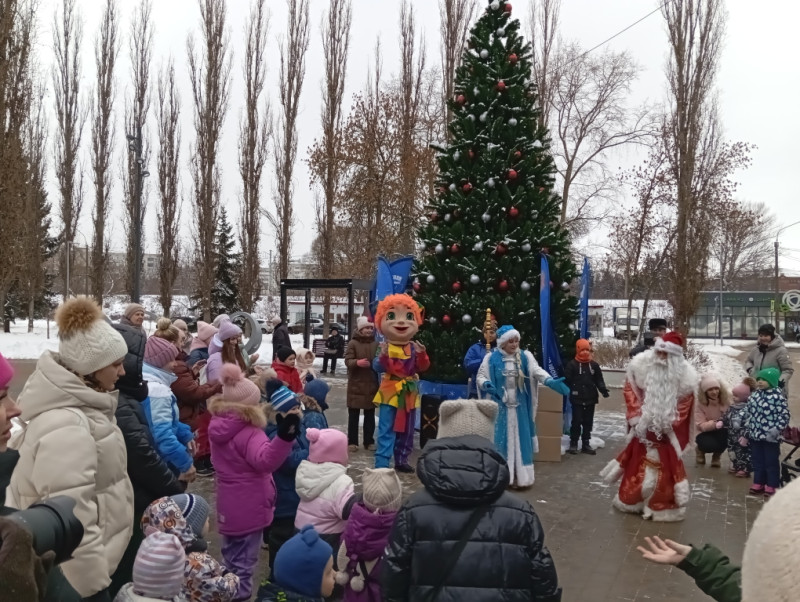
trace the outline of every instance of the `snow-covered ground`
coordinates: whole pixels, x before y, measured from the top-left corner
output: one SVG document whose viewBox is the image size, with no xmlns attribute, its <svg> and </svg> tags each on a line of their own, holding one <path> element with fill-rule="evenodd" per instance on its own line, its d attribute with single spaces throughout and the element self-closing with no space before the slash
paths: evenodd
<svg viewBox="0 0 800 602">
<path fill-rule="evenodd" d="M 0 353 L 10 359 L 37 359 L 45 350 L 57 350 L 58 346 L 57 329 L 53 320 L 49 324 L 49 339 L 48 335 L 48 324 L 46 320 L 34 320 L 34 333 L 27 333 L 27 320 L 19 320 L 11 324 L 10 333 L 0 333 Z"/>
<path fill-rule="evenodd" d="M 705 345 L 704 350 L 710 359 L 712 364 L 712 371 L 718 374 L 723 381 L 731 388 L 742 381 L 746 374 L 739 358 L 743 350 L 724 345 L 722 346 Z"/>
</svg>

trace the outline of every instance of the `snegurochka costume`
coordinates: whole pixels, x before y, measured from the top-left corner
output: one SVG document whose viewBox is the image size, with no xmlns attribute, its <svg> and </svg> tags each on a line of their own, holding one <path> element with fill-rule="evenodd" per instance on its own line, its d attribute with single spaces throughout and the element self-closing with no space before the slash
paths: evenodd
<svg viewBox="0 0 800 602">
<path fill-rule="evenodd" d="M 484 358 L 478 373 L 477 382 L 482 395 L 494 400 L 500 405 L 495 428 L 495 445 L 507 461 L 511 476 L 511 486 L 526 487 L 535 483 L 533 460 L 538 447 L 536 439 L 535 419 L 538 402 L 538 383 L 544 384 L 561 395 L 569 395 L 569 389 L 562 378 L 552 378 L 549 373 L 539 366 L 531 352 L 512 345 L 520 342 L 520 333 L 512 326 L 506 325 L 497 330 L 497 348 Z"/>
<path fill-rule="evenodd" d="M 390 468 L 390 458 L 394 455 L 395 469 L 401 472 L 414 472 L 407 462 L 412 451 L 417 409 L 421 406 L 418 384 L 419 378 L 418 373 L 430 368 L 430 361 L 424 346 L 412 339 L 417 333 L 422 322 L 422 312 L 418 304 L 409 296 L 402 293 L 388 296 L 379 303 L 375 315 L 375 327 L 387 339 L 374 362 L 374 370 L 382 374 L 379 389 L 373 401 L 378 408 L 379 420 L 375 468 Z"/>
</svg>

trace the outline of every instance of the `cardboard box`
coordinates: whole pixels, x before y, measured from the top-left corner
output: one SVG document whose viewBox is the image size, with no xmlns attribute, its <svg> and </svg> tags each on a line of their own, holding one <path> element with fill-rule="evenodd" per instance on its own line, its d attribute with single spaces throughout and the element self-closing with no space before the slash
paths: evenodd
<svg viewBox="0 0 800 602">
<path fill-rule="evenodd" d="M 563 396 L 542 385 L 538 386 L 538 412 L 563 412 Z"/>
<path fill-rule="evenodd" d="M 561 436 L 555 437 L 546 437 L 538 436 L 539 452 L 535 456 L 535 462 L 561 462 Z"/>
<path fill-rule="evenodd" d="M 537 435 L 540 437 L 560 437 L 563 430 L 563 414 L 560 412 L 544 412 L 540 410 L 537 413 L 535 420 Z"/>
</svg>

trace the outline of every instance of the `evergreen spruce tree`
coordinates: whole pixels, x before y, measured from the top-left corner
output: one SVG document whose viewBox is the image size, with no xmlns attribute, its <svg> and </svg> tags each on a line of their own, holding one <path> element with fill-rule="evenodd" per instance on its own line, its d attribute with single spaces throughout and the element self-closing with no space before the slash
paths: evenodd
<svg viewBox="0 0 800 602">
<path fill-rule="evenodd" d="M 212 314 L 230 313 L 241 310 L 237 282 L 240 270 L 240 254 L 235 252 L 235 240 L 232 227 L 228 220 L 226 210 L 223 206 L 220 211 L 220 216 L 214 243 L 214 257 L 216 263 L 214 285 L 211 292 L 211 300 Z"/>
<path fill-rule="evenodd" d="M 540 260 L 543 253 L 549 258 L 552 317 L 562 350 L 573 344 L 577 302 L 567 289 L 577 273 L 571 258 L 569 234 L 560 222 L 560 198 L 553 191 L 555 169 L 546 128 L 539 127 L 536 89 L 531 80 L 532 49 L 519 34 L 519 20 L 513 19 L 511 3 L 493 0 L 473 28 L 455 79 L 455 97 L 449 102 L 454 115 L 449 127 L 452 137 L 448 147 L 437 147 L 440 172 L 436 196 L 429 200 L 428 218 L 417 232 L 426 248 L 415 265 L 414 294 L 428 318 L 419 338 L 427 347 L 433 363 L 425 378 L 446 382 L 467 382 L 461 362 L 469 346 L 479 340 L 486 309 L 490 307 L 500 324 L 511 324 L 522 334 L 522 345 L 541 360 L 541 327 L 539 315 Z"/>
</svg>

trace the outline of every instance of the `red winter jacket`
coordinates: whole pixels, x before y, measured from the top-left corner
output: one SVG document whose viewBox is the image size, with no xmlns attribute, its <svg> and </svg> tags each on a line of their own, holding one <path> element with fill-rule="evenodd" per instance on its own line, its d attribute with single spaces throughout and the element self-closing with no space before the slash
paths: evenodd
<svg viewBox="0 0 800 602">
<path fill-rule="evenodd" d="M 190 367 L 179 357 L 173 370 L 177 378 L 171 386 L 171 390 L 176 396 L 179 409 L 179 419 L 190 426 L 194 431 L 196 426 L 194 422 L 201 412 L 205 410 L 207 400 L 214 395 L 221 393 L 222 389 L 221 384 L 217 383 L 201 385 L 194 375 Z"/>
<path fill-rule="evenodd" d="M 303 392 L 303 386 L 300 379 L 299 373 L 296 368 L 287 365 L 277 361 L 272 363 L 272 367 L 277 374 L 278 379 L 279 379 L 286 383 L 288 388 L 295 393 L 299 394 Z"/>
</svg>

